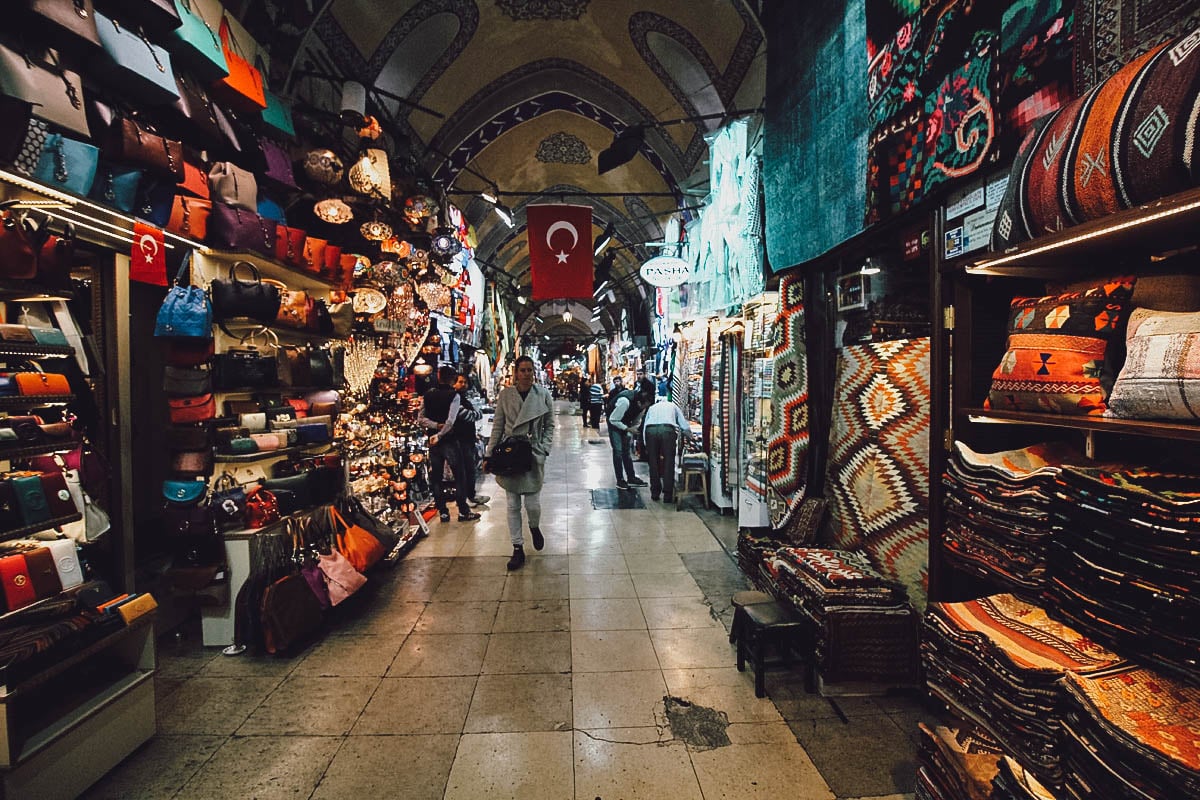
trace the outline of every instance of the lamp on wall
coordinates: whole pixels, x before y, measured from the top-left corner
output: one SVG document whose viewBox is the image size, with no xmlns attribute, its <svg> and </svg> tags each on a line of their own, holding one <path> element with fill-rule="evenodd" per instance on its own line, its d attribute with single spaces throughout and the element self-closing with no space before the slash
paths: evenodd
<svg viewBox="0 0 1200 800">
<path fill-rule="evenodd" d="M 645 143 L 645 131 L 650 128 L 697 122 L 714 119 L 727 119 L 754 114 L 764 113 L 763 107 L 753 109 L 735 109 L 719 113 L 693 116 L 670 120 L 634 123 L 616 133 L 612 143 L 606 150 L 601 151 L 597 158 L 598 174 L 602 175 L 632 160 L 641 150 Z"/>
</svg>

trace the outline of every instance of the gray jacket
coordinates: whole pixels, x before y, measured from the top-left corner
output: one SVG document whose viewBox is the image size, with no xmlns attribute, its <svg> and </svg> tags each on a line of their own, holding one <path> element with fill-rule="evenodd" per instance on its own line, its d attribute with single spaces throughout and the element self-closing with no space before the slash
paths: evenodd
<svg viewBox="0 0 1200 800">
<path fill-rule="evenodd" d="M 485 458 L 501 440 L 509 436 L 526 436 L 530 438 L 534 455 L 534 465 L 531 471 L 519 475 L 505 476 L 496 476 L 498 484 L 507 491 L 522 494 L 533 494 L 541 491 L 544 480 L 544 462 L 550 451 L 554 432 L 553 403 L 550 393 L 544 388 L 534 384 L 524 401 L 516 387 L 508 387 L 501 391 L 496 401 L 494 421 L 491 434 L 485 450 Z"/>
</svg>

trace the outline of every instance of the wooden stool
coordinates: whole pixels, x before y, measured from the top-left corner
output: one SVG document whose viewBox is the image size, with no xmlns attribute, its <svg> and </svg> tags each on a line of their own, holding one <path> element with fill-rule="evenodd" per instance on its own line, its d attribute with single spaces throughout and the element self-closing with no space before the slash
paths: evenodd
<svg viewBox="0 0 1200 800">
<path fill-rule="evenodd" d="M 777 654 L 787 663 L 792 652 L 801 652 L 809 640 L 809 625 L 791 608 L 779 602 L 746 605 L 739 610 L 744 613 L 743 627 L 737 639 L 737 670 L 744 671 L 747 658 L 752 662 L 755 678 L 755 696 L 761 698 L 765 696 L 764 678 L 767 649 L 774 645 Z M 806 675 L 805 686 L 811 692 L 812 679 L 810 667 Z"/>
<path fill-rule="evenodd" d="M 695 464 L 685 461 L 681 468 L 680 485 L 676 487 L 675 500 L 677 511 L 681 510 L 683 498 L 689 496 L 701 496 L 706 510 L 709 504 L 709 497 L 707 481 L 708 471 L 708 460 L 704 458 L 703 465 L 698 460 Z"/>
<path fill-rule="evenodd" d="M 729 633 L 729 642 L 735 644 L 745 623 L 744 606 L 775 602 L 775 598 L 765 592 L 754 590 L 743 590 L 734 594 L 731 599 L 731 604 L 734 608 L 734 614 Z"/>
</svg>

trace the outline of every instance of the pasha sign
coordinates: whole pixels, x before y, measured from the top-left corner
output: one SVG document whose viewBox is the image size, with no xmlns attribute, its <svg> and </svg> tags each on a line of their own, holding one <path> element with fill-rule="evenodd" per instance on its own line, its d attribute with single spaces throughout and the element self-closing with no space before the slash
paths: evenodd
<svg viewBox="0 0 1200 800">
<path fill-rule="evenodd" d="M 640 267 L 640 277 L 652 286 L 666 288 L 678 286 L 684 283 L 689 279 L 691 272 L 689 263 L 681 258 L 670 256 L 658 256 L 647 261 Z"/>
</svg>

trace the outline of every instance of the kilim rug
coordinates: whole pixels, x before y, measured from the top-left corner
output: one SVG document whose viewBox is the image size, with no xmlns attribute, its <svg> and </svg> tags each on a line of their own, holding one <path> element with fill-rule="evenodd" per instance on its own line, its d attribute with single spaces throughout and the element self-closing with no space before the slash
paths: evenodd
<svg viewBox="0 0 1200 800">
<path fill-rule="evenodd" d="M 806 484 L 809 440 L 809 397 L 802 275 L 792 274 L 782 279 L 780 287 L 780 311 L 775 328 L 774 361 L 771 420 L 769 425 L 767 464 L 769 486 L 768 497 L 772 528 L 781 529 L 802 502 Z"/>
<path fill-rule="evenodd" d="M 1121 66 L 1165 39 L 1190 33 L 1200 25 L 1200 5 L 1194 0 L 1076 0 L 1075 91 L 1081 94 L 1117 72 Z"/>
<path fill-rule="evenodd" d="M 839 359 L 830 436 L 830 449 L 827 481 L 834 535 L 832 544 L 839 549 L 864 551 L 884 576 L 905 584 L 914 605 L 923 610 L 926 598 L 929 529 L 929 491 L 928 446 L 930 420 L 929 401 L 929 338 L 921 338 L 869 344 L 844 348 Z"/>
</svg>

